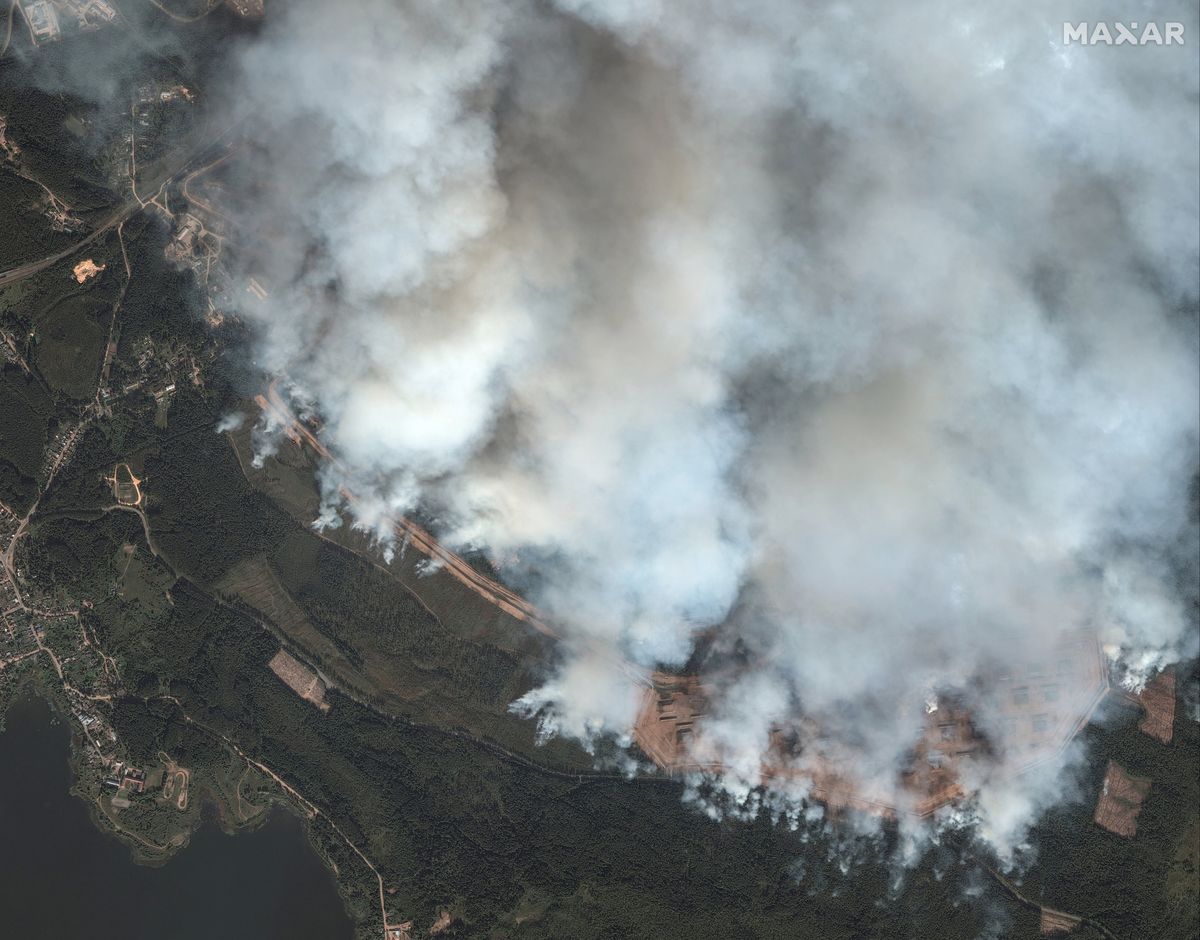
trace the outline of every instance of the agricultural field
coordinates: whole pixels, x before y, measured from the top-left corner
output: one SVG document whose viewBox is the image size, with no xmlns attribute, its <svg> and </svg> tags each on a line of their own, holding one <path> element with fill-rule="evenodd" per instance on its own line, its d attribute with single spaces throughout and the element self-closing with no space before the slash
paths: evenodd
<svg viewBox="0 0 1200 940">
<path fill-rule="evenodd" d="M 35 316 L 36 342 L 34 358 L 38 370 L 54 390 L 76 400 L 84 400 L 92 397 L 107 335 L 107 321 L 111 311 L 108 305 L 85 294 L 68 294 Z"/>
</svg>

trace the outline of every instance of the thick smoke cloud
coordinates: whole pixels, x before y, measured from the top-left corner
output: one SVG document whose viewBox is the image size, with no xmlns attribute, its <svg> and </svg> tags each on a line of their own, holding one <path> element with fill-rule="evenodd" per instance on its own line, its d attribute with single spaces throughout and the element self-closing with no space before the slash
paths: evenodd
<svg viewBox="0 0 1200 940">
<path fill-rule="evenodd" d="M 1194 47 L 1062 47 L 1062 21 L 1186 19 L 1188 43 L 1200 38 L 1194 11 L 1171 4 L 920 3 L 863 9 L 841 3 L 363 0 L 353 10 L 301 0 L 272 9 L 263 35 L 240 53 L 235 103 L 257 149 L 241 222 L 271 300 L 244 312 L 259 326 L 261 361 L 326 418 L 325 438 L 354 476 L 356 522 L 386 536 L 388 514 L 435 511 L 447 542 L 485 548 L 567 634 L 559 673 L 520 704 L 557 732 L 582 736 L 629 727 L 637 690 L 616 661 L 682 666 L 702 629 L 723 624 L 708 654 L 744 663 L 720 685 L 709 727 L 732 788 L 753 784 L 772 723 L 790 711 L 821 716 L 833 750 L 849 740 L 862 777 L 889 780 L 920 725 L 924 700 L 1051 651 L 1062 633 L 1089 626 L 1137 677 L 1197 650 L 1185 596 L 1196 537 L 1188 499 L 1197 464 L 1198 75 Z M 1011 844 L 1055 781 L 985 776 L 980 805 L 996 841 Z M 341 478 L 326 478 L 331 519 Z"/>
</svg>

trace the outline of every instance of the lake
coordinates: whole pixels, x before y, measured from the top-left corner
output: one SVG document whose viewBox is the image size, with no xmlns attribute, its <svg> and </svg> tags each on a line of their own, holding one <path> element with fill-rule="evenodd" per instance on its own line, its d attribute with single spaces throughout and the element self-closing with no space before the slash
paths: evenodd
<svg viewBox="0 0 1200 940">
<path fill-rule="evenodd" d="M 53 722 L 50 708 L 40 699 L 24 695 L 10 707 L 0 746 L 0 936 L 28 940 L 64 940 L 71 937 L 107 940 L 350 940 L 354 931 L 335 891 L 334 880 L 307 842 L 299 820 L 278 809 L 260 830 L 231 837 L 209 822 L 192 836 L 191 843 L 161 869 L 134 865 L 128 847 L 94 827 L 85 804 L 70 795 L 69 730 L 65 722 Z"/>
</svg>

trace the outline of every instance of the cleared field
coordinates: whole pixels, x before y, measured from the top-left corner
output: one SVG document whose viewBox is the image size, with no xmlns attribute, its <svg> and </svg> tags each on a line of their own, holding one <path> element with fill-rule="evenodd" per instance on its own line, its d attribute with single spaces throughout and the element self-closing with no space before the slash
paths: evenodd
<svg viewBox="0 0 1200 940">
<path fill-rule="evenodd" d="M 268 496 L 292 517 L 307 522 L 315 518 L 319 510 L 319 495 L 315 475 L 315 469 L 307 453 L 298 447 L 286 446 L 275 456 L 265 461 L 262 468 L 254 468 L 251 463 L 254 455 L 252 439 L 253 420 L 247 420 L 239 430 L 229 432 L 228 436 L 244 475 L 253 486 Z"/>
<path fill-rule="evenodd" d="M 1194 818 L 1181 834 L 1166 879 L 1166 896 L 1171 906 L 1181 914 L 1184 921 L 1194 922 L 1196 918 L 1196 909 L 1200 899 L 1197 893 L 1197 886 L 1200 882 L 1200 819 Z"/>
<path fill-rule="evenodd" d="M 215 586 L 225 596 L 236 598 L 256 611 L 289 643 L 301 650 L 338 685 L 357 695 L 386 700 L 394 707 L 421 699 L 436 685 L 420 675 L 420 654 L 400 657 L 401 649 L 384 649 L 367 634 L 353 628 L 336 630 L 319 628 L 280 580 L 273 564 L 261 555 L 238 562 Z M 275 556 L 289 560 L 292 578 L 301 571 L 305 580 L 316 575 L 317 557 L 322 551 L 320 540 L 299 533 L 287 539 Z"/>
<path fill-rule="evenodd" d="M 320 538 L 347 549 L 403 586 L 448 631 L 473 642 L 484 643 L 510 654 L 542 660 L 548 653 L 551 645 L 527 623 L 506 613 L 499 607 L 469 589 L 445 570 L 428 570 L 429 557 L 415 547 L 402 542 L 394 546 L 394 557 L 387 561 L 381 548 L 371 537 L 346 525 L 323 531 Z M 251 421 L 229 437 L 244 474 L 252 486 L 265 494 L 290 515 L 307 527 L 317 515 L 319 503 L 314 466 L 310 451 L 285 441 L 278 452 L 265 460 L 262 468 L 252 467 Z M 281 563 L 281 572 L 288 567 Z"/>
<path fill-rule="evenodd" d="M 303 612 L 279 582 L 267 560 L 262 555 L 245 559 L 233 567 L 217 582 L 216 587 L 221 593 L 237 597 L 259 612 L 273 624 L 287 630 L 288 634 L 302 632 L 302 626 L 299 622 L 305 620 Z"/>
<path fill-rule="evenodd" d="M 1104 829 L 1129 839 L 1137 834 L 1137 818 L 1151 786 L 1150 779 L 1133 776 L 1115 762 L 1110 760 L 1094 815 L 1095 822 Z"/>
<path fill-rule="evenodd" d="M 281 642 L 319 670 L 321 678 L 345 693 L 414 720 L 459 729 L 570 767 L 582 764 L 586 756 L 574 745 L 558 740 L 539 748 L 535 743 L 536 725 L 508 713 L 507 705 L 529 688 L 534 680 L 526 662 L 485 642 L 471 641 L 446 630 L 393 575 L 302 529 L 288 535 L 269 558 L 254 556 L 237 563 L 214 585 L 221 594 L 253 609 L 275 631 Z"/>
<path fill-rule="evenodd" d="M 1170 744 L 1173 738 L 1173 731 L 1175 708 L 1175 673 L 1173 667 L 1161 673 L 1152 680 L 1138 697 L 1147 714 L 1140 723 L 1139 728 L 1142 732 L 1164 744 Z"/>
<path fill-rule="evenodd" d="M 315 627 L 287 590 L 283 587 L 269 561 L 264 556 L 254 556 L 243 560 L 229 570 L 215 585 L 220 594 L 237 599 L 257 612 L 282 635 L 302 649 L 340 682 L 344 682 L 352 688 L 363 688 L 364 680 L 357 668 L 336 644 Z"/>
<path fill-rule="evenodd" d="M 1080 924 L 1080 918 L 1066 913 L 1048 908 L 1042 908 L 1040 922 L 1040 935 L 1045 936 L 1062 936 L 1070 933 Z"/>
<path fill-rule="evenodd" d="M 312 703 L 323 710 L 328 710 L 329 706 L 324 700 L 326 687 L 317 674 L 286 651 L 281 648 L 268 663 L 269 668 L 300 697 Z"/>
<path fill-rule="evenodd" d="M 167 594 L 174 578 L 164 567 L 145 550 L 131 543 L 121 547 L 112 560 L 118 574 L 117 583 L 117 595 L 125 602 L 135 604 L 146 615 L 154 615 L 165 611 L 170 605 Z"/>
<path fill-rule="evenodd" d="M 250 438 L 246 427 L 227 436 L 245 480 L 299 523 L 267 551 L 265 568 L 260 552 L 223 571 L 216 588 L 258 611 L 284 641 L 341 691 L 392 714 L 481 737 L 561 767 L 590 766 L 589 758 L 577 744 L 559 738 L 539 745 L 536 723 L 510 713 L 509 705 L 534 686 L 553 657 L 553 641 L 526 622 L 512 616 L 444 570 L 429 571 L 428 557 L 414 546 L 395 545 L 395 556 L 389 563 L 379 545 L 347 525 L 319 533 L 311 529 L 317 503 L 313 464 L 306 450 L 284 442 L 280 452 L 255 469 Z"/>
<path fill-rule="evenodd" d="M 63 298 L 41 312 L 36 319 L 38 341 L 35 354 L 36 368 L 54 389 L 76 399 L 90 398 L 93 392 L 106 333 L 100 321 L 107 307 L 87 297 L 74 294 Z"/>
<path fill-rule="evenodd" d="M 13 465 L 24 476 L 32 478 L 38 473 L 47 437 L 47 422 L 52 410 L 52 403 L 35 377 L 25 375 L 15 366 L 0 363 L 0 438 L 4 443 L 2 459 Z"/>
</svg>

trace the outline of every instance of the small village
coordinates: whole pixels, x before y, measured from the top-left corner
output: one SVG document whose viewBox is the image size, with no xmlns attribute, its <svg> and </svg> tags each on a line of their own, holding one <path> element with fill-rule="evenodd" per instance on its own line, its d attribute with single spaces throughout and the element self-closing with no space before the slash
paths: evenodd
<svg viewBox="0 0 1200 940">
<path fill-rule="evenodd" d="M 36 46 L 60 40 L 66 31 L 92 31 L 114 22 L 118 15 L 116 9 L 105 0 L 20 0 L 18 6 L 29 31 L 31 42 Z"/>
<path fill-rule="evenodd" d="M 16 544 L 25 530 L 23 522 L 9 507 L 0 502 L 0 552 L 5 563 L 0 573 L 0 703 L 39 665 L 36 681 L 49 683 L 64 698 L 79 742 L 80 787 L 102 789 L 101 806 L 114 812 L 131 807 L 131 800 L 164 785 L 166 765 L 145 769 L 130 763 L 110 722 L 108 705 L 124 692 L 115 661 L 103 653 L 89 633 L 81 616 L 82 611 L 32 590 L 14 561 Z M 136 492 L 136 481 L 130 484 Z"/>
<path fill-rule="evenodd" d="M 117 22 L 120 12 L 107 0 L 17 0 L 16 4 L 28 29 L 31 42 L 35 47 L 58 41 L 73 32 L 89 32 Z M 243 19 L 260 19 L 264 12 L 264 0 L 210 0 L 208 10 L 213 9 L 225 2 L 229 9 Z"/>
<path fill-rule="evenodd" d="M 24 569 L 20 549 L 38 505 L 38 499 L 23 514 L 0 501 L 0 703 L 28 678 L 48 688 L 70 714 L 78 745 L 78 787 L 94 793 L 97 806 L 112 818 L 155 791 L 185 810 L 187 769 L 175 766 L 165 754 L 155 767 L 139 767 L 130 761 L 109 718 L 111 703 L 126 693 L 116 662 L 102 651 L 87 628 L 85 615 L 91 600 L 70 601 L 61 593 L 42 591 Z M 43 494 L 71 462 L 83 434 L 94 425 L 111 420 L 116 406 L 143 390 L 153 402 L 155 425 L 166 428 L 170 403 L 180 381 L 203 387 L 203 368 L 216 350 L 198 351 L 182 346 L 166 348 L 147 337 L 136 347 L 133 362 L 125 364 L 123 385 L 114 389 L 107 384 L 117 349 L 115 319 L 93 400 L 76 410 L 75 418 L 62 423 L 45 447 L 39 474 Z M 120 464 L 96 475 L 110 486 L 115 506 L 142 515 L 142 482 L 127 464 Z M 4 333 L 0 347 L 5 359 L 28 374 L 32 371 L 21 350 L 26 338 Z M 87 257 L 72 266 L 73 281 L 84 283 L 104 268 Z"/>
<path fill-rule="evenodd" d="M 60 712 L 70 717 L 77 788 L 118 831 L 152 853 L 174 850 L 183 834 L 158 847 L 147 841 L 143 826 L 122 827 L 120 816 L 138 807 L 168 807 L 182 815 L 189 810 L 191 771 L 161 751 L 150 765 L 133 761 L 112 723 L 112 704 L 128 694 L 116 661 L 104 653 L 88 630 L 86 612 L 93 601 L 41 590 L 25 569 L 21 550 L 42 496 L 21 512 L 0 500 L 0 712 L 16 690 L 31 682 L 56 701 Z M 218 264 L 225 232 L 224 217 L 210 200 L 219 197 L 219 185 L 207 183 L 203 176 L 222 163 L 226 155 L 183 176 L 165 178 L 155 191 L 139 195 L 139 160 L 150 161 L 175 135 L 171 121 L 186 123 L 196 93 L 178 82 L 147 80 L 136 86 L 130 108 L 130 126 L 109 154 L 110 178 L 131 194 L 132 209 L 145 209 L 166 223 L 170 234 L 163 255 L 172 267 L 192 270 L 209 306 L 203 319 L 213 329 L 226 320 L 220 304 L 231 288 Z M 44 446 L 37 478 L 43 496 L 72 461 L 86 431 L 112 423 L 121 411 L 145 411 L 159 430 L 169 427 L 171 406 L 181 386 L 204 389 L 205 371 L 218 351 L 214 343 L 192 344 L 141 335 L 122 355 L 120 299 L 111 315 L 91 401 L 66 405 L 67 420 L 61 420 Z M 104 0 L 18 0 L 13 11 L 26 24 L 34 47 L 119 21 L 120 13 Z M 149 538 L 149 523 L 145 513 L 145 474 L 124 461 L 95 473 L 113 495 L 111 508 L 137 514 Z M 82 288 L 99 280 L 115 263 L 127 279 L 134 276 L 119 225 L 116 232 L 119 255 L 75 254 L 69 262 L 69 280 Z M 39 340 L 35 327 L 21 332 L 6 325 L 0 332 L 0 360 L 35 378 L 32 354 Z M 39 206 L 51 231 L 77 233 L 82 225 L 72 209 L 34 177 L 25 177 L 46 191 Z M 0 160 L 22 177 L 22 150 L 10 136 L 6 119 L 0 114 Z M 239 17 L 261 16 L 262 2 L 229 3 Z M 261 809 L 242 799 L 238 782 L 238 817 L 250 818 Z M 306 692 L 317 707 L 327 708 L 319 681 Z M 282 660 L 275 666 L 282 679 L 296 681 L 297 670 Z M 23 277 L 37 275 L 43 265 L 19 273 Z M 181 833 L 192 824 L 180 817 Z M 171 200 L 178 191 L 184 207 Z M 126 544 L 129 559 L 137 548 Z"/>
</svg>

